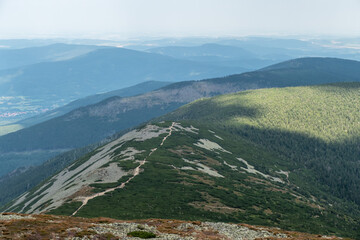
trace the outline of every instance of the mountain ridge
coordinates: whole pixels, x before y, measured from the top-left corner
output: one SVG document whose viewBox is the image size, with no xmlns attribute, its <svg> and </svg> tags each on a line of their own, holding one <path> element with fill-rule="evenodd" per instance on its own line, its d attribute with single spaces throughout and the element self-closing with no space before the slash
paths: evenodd
<svg viewBox="0 0 360 240">
<path fill-rule="evenodd" d="M 101 48 L 106 48 L 105 46 L 83 45 L 73 44 L 56 43 L 48 45 L 35 47 L 31 47 L 18 49 L 0 49 L 0 70 L 16 68 L 37 63 L 51 61 L 57 61 L 70 59 L 84 54 L 95 50 Z"/>
<path fill-rule="evenodd" d="M 187 103 L 203 97 L 211 97 L 217 95 L 258 88 L 281 87 L 318 84 L 335 82 L 359 80 L 360 63 L 356 61 L 350 61 L 353 70 L 350 76 L 348 69 L 338 69 L 336 73 L 327 73 L 324 68 L 314 70 L 313 66 L 297 69 L 263 70 L 225 77 L 198 81 L 190 81 L 171 84 L 152 92 L 128 98 L 112 98 L 96 104 L 78 109 L 64 115 L 5 136 L 0 137 L 0 149 L 1 153 L 27 151 L 40 149 L 47 150 L 76 148 L 99 141 L 121 130 L 132 127 L 169 112 Z M 309 63 L 325 60 L 322 58 L 306 58 L 296 60 Z M 335 64 L 344 61 L 337 59 L 324 59 Z M 70 137 L 75 133 L 75 137 Z"/>
<path fill-rule="evenodd" d="M 77 79 L 81 79 L 85 73 L 83 67 L 92 73 L 86 77 L 87 82 L 82 82 L 81 90 L 78 85 L 73 86 L 73 90 L 69 91 L 70 95 L 77 91 L 81 91 L 83 96 L 97 93 L 89 91 L 97 81 L 96 79 L 103 79 L 102 84 L 106 84 L 106 87 L 97 86 L 96 92 L 116 89 L 133 85 L 147 80 L 168 81 L 177 81 L 185 79 L 199 79 L 208 77 L 213 74 L 218 70 L 220 70 L 218 75 L 225 75 L 235 71 L 235 68 L 228 71 L 224 68 L 211 66 L 212 70 L 206 65 L 159 55 L 121 48 L 106 48 L 102 49 L 98 49 L 65 61 L 39 63 L 15 69 L 0 71 L 1 76 L 8 76 L 13 75 L 12 80 L 2 84 L 2 94 L 6 94 L 5 88 L 12 82 L 13 91 L 18 91 L 19 95 L 31 96 L 33 94 L 44 95 L 39 90 L 48 87 L 54 90 L 54 84 L 55 84 L 58 95 L 65 96 L 69 95 L 68 91 L 63 91 L 62 87 Z M 32 92 L 27 88 L 29 79 L 36 79 L 32 86 L 37 86 Z M 123 80 L 122 86 L 114 83 L 114 77 Z M 162 70 L 161 74 L 150 71 L 153 67 L 159 71 Z M 137 71 L 133 72 L 134 68 L 133 63 L 137 63 Z M 184 71 L 176 69 L 183 65 Z M 162 65 L 167 66 L 164 70 Z M 239 67 L 236 71 L 241 71 Z M 201 73 L 205 70 L 205 74 Z"/>
<path fill-rule="evenodd" d="M 83 54 L 67 60 L 41 62 L 10 69 L 0 70 L 0 93 L 1 97 L 0 106 L 1 125 L 3 121 L 17 121 L 26 117 L 62 106 L 74 100 L 95 94 L 132 86 L 145 81 L 159 81 L 174 82 L 184 80 L 201 79 L 243 72 L 242 66 L 228 67 L 216 66 L 209 64 L 193 62 L 160 55 L 121 48 L 109 47 L 103 47 Z"/>
</svg>

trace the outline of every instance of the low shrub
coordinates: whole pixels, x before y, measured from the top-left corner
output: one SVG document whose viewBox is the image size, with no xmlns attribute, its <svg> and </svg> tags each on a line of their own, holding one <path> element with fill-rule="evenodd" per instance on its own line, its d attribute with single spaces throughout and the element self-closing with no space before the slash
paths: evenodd
<svg viewBox="0 0 360 240">
<path fill-rule="evenodd" d="M 151 232 L 141 231 L 132 231 L 134 232 L 130 232 L 126 235 L 132 237 L 136 237 L 146 239 L 151 238 L 155 238 L 156 236 L 155 234 Z"/>
</svg>

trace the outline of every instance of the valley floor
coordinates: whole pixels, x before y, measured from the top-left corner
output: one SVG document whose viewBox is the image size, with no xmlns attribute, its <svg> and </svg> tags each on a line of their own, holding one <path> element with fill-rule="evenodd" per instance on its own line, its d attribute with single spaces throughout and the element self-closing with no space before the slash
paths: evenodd
<svg viewBox="0 0 360 240">
<path fill-rule="evenodd" d="M 188 221 L 156 219 L 124 221 L 107 218 L 85 218 L 49 215 L 31 215 L 8 213 L 4 213 L 0 215 L 0 239 L 140 239 L 130 235 L 143 234 L 154 234 L 154 239 L 160 239 L 177 240 L 184 239 L 188 240 L 193 239 L 248 239 L 246 240 L 256 239 L 343 239 L 332 236 L 313 235 L 305 233 L 286 231 L 281 230 L 277 228 L 262 227 L 243 224 L 235 224 L 193 221 Z"/>
</svg>

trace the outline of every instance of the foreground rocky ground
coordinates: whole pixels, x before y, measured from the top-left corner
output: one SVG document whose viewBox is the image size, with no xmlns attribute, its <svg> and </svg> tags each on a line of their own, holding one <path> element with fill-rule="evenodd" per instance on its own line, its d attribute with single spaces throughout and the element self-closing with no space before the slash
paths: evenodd
<svg viewBox="0 0 360 240">
<path fill-rule="evenodd" d="M 135 239 L 148 238 L 159 239 L 178 240 L 183 239 L 187 240 L 194 239 L 248 239 L 314 239 L 343 239 L 332 236 L 313 235 L 304 233 L 285 231 L 275 228 L 252 226 L 244 224 L 235 224 L 188 221 L 153 219 L 145 220 L 123 221 L 106 218 L 95 218 L 91 219 L 83 218 L 48 215 L 29 215 L 9 213 L 4 213 L 0 215 L 0 239 Z M 142 236 L 141 238 L 133 236 Z"/>
</svg>

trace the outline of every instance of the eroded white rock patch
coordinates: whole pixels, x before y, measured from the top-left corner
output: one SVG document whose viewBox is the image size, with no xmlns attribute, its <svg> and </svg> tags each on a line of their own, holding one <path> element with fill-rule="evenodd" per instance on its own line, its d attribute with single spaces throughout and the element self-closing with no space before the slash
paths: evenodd
<svg viewBox="0 0 360 240">
<path fill-rule="evenodd" d="M 232 153 L 228 151 L 223 148 L 218 144 L 207 139 L 201 139 L 196 143 L 194 143 L 194 145 L 207 150 L 213 151 L 217 150 L 226 153 L 232 154 Z"/>
<path fill-rule="evenodd" d="M 255 169 L 255 167 L 251 165 L 245 160 L 241 158 L 236 158 L 240 161 L 243 162 L 246 166 L 246 168 L 242 167 L 240 168 L 243 170 L 249 173 L 256 174 L 258 174 L 265 178 L 275 182 L 285 183 L 284 182 L 282 179 L 265 174 Z"/>
<path fill-rule="evenodd" d="M 23 216 L 15 214 L 1 214 L 0 212 L 0 222 L 1 220 L 3 221 L 14 220 L 29 219 L 34 219 L 33 217 L 29 215 L 27 216 Z"/>
<path fill-rule="evenodd" d="M 127 133 L 123 135 L 120 139 L 123 141 L 128 141 L 132 140 L 137 141 L 143 141 L 157 137 L 161 136 L 160 135 L 168 132 L 168 128 L 164 127 L 160 127 L 155 125 L 148 124 L 150 125 L 147 125 L 143 128 L 134 130 Z"/>
<path fill-rule="evenodd" d="M 225 178 L 215 170 L 203 164 L 198 161 L 191 161 L 184 158 L 181 158 L 186 162 L 197 166 L 196 170 L 197 170 L 201 172 L 205 173 L 211 176 L 218 177 L 220 177 Z M 195 170 L 194 168 L 190 167 L 183 167 L 180 169 L 185 170 Z"/>
<path fill-rule="evenodd" d="M 127 175 L 127 172 L 123 171 L 118 165 L 117 163 L 110 163 L 109 166 L 108 166 L 104 168 L 100 168 L 93 171 L 84 176 L 85 180 L 89 182 L 94 182 L 109 183 L 116 182 L 119 178 L 119 176 L 123 176 Z"/>
<path fill-rule="evenodd" d="M 233 171 L 237 170 L 237 166 L 228 164 L 225 160 L 224 163 L 224 164 L 229 167 L 233 170 L 235 170 Z"/>
<path fill-rule="evenodd" d="M 289 173 L 291 172 L 281 170 L 280 171 L 276 171 L 276 173 L 285 175 L 288 179 L 289 176 Z"/>
<path fill-rule="evenodd" d="M 179 123 L 175 123 L 174 126 L 174 131 L 184 131 L 196 134 L 198 134 L 199 129 L 192 126 L 192 125 L 189 127 L 184 127 Z"/>
<path fill-rule="evenodd" d="M 219 137 L 221 136 L 215 135 L 214 134 L 215 137 L 221 140 L 223 140 L 223 138 Z"/>
<path fill-rule="evenodd" d="M 122 157 L 121 161 L 135 160 L 135 155 L 138 154 L 145 152 L 144 150 L 138 150 L 133 147 L 128 147 L 128 148 L 120 152 L 120 156 Z"/>
</svg>

